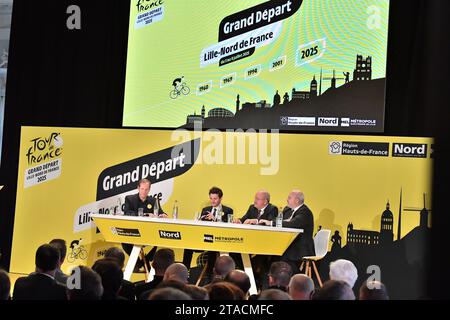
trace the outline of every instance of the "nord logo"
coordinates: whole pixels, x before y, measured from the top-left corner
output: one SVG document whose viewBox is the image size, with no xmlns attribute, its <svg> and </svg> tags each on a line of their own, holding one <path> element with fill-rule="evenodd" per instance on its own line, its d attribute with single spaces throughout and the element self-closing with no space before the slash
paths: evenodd
<svg viewBox="0 0 450 320">
<path fill-rule="evenodd" d="M 338 126 L 339 124 L 339 119 L 337 118 L 319 118 L 318 121 L 318 125 L 321 126 Z"/>
<path fill-rule="evenodd" d="M 407 157 L 426 158 L 427 156 L 427 144 L 414 144 L 398 143 L 394 143 L 393 146 L 393 157 Z"/>
<path fill-rule="evenodd" d="M 166 239 L 181 240 L 181 233 L 177 231 L 167 231 L 159 230 L 160 239 L 161 238 Z"/>
</svg>

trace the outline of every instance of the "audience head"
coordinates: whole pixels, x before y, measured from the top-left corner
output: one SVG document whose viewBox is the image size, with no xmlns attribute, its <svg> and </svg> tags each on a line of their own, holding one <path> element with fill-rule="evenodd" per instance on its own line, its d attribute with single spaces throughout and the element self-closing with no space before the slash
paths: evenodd
<svg viewBox="0 0 450 320">
<path fill-rule="evenodd" d="M 78 271 L 72 270 L 72 276 L 75 272 L 79 272 L 80 280 L 79 287 L 74 286 L 72 289 L 69 285 L 67 291 L 68 300 L 101 300 L 103 293 L 102 279 L 96 272 L 89 268 L 84 266 L 77 267 Z"/>
<path fill-rule="evenodd" d="M 96 272 L 100 275 L 102 283 L 104 289 L 103 298 L 106 299 L 112 299 L 116 298 L 120 289 L 121 289 L 123 277 L 123 273 L 119 265 L 115 259 L 102 259 L 97 261 L 96 261 L 92 268 Z"/>
<path fill-rule="evenodd" d="M 189 274 L 187 269 L 185 265 L 181 263 L 174 263 L 169 266 L 166 270 L 164 274 L 164 281 L 175 280 L 186 284 L 188 281 Z"/>
<path fill-rule="evenodd" d="M 67 246 L 65 240 L 61 239 L 52 239 L 49 244 L 53 246 L 59 251 L 60 258 L 59 262 L 61 263 L 59 265 L 61 266 L 64 262 L 67 252 Z"/>
<path fill-rule="evenodd" d="M 358 273 L 356 267 L 350 260 L 340 259 L 330 263 L 330 273 L 329 271 L 330 280 L 340 280 L 345 281 L 352 289 L 358 277 Z"/>
<path fill-rule="evenodd" d="M 244 300 L 245 296 L 242 290 L 233 284 L 225 281 L 213 283 L 208 287 L 209 300 Z"/>
<path fill-rule="evenodd" d="M 314 290 L 314 283 L 311 278 L 304 274 L 295 274 L 291 279 L 289 283 L 288 293 L 293 300 L 311 300 L 311 295 Z"/>
<path fill-rule="evenodd" d="M 287 263 L 282 261 L 279 261 L 272 263 L 270 268 L 269 275 L 269 287 L 278 287 L 282 288 L 286 291 L 289 284 L 289 282 L 293 272 L 291 266 Z"/>
<path fill-rule="evenodd" d="M 196 286 L 191 284 L 185 286 L 183 292 L 184 292 L 189 295 L 192 299 L 193 300 L 209 300 L 209 297 L 208 292 L 205 288 Z"/>
<path fill-rule="evenodd" d="M 364 281 L 364 282 L 360 288 L 359 293 L 359 300 L 389 300 L 389 298 L 387 290 L 384 284 L 378 281 Z"/>
<path fill-rule="evenodd" d="M 35 258 L 36 270 L 37 272 L 50 274 L 50 275 L 54 276 L 56 270 L 59 266 L 60 260 L 60 255 L 58 250 L 55 246 L 48 244 L 44 244 L 37 249 Z"/>
<path fill-rule="evenodd" d="M 3 270 L 0 269 L 0 301 L 4 301 L 9 299 L 10 295 L 11 284 L 10 281 L 8 274 Z"/>
<path fill-rule="evenodd" d="M 216 260 L 213 271 L 216 278 L 218 278 L 223 279 L 227 274 L 233 270 L 235 270 L 235 263 L 233 259 L 229 256 L 225 255 L 221 256 L 219 256 Z"/>
<path fill-rule="evenodd" d="M 249 277 L 244 271 L 240 270 L 233 270 L 227 274 L 224 279 L 225 281 L 233 284 L 240 288 L 244 293 L 244 294 L 248 294 L 249 291 L 251 286 L 250 279 Z"/>
<path fill-rule="evenodd" d="M 159 276 L 163 276 L 170 265 L 174 264 L 175 260 L 175 255 L 173 250 L 164 248 L 163 249 L 159 249 L 155 254 L 153 259 L 152 266 L 155 270 L 155 274 Z"/>
<path fill-rule="evenodd" d="M 166 288 L 158 288 L 156 289 L 149 295 L 148 300 L 192 300 L 190 296 L 186 293 L 180 290 L 175 288 L 168 287 Z"/>
<path fill-rule="evenodd" d="M 121 249 L 117 247 L 110 247 L 105 253 L 104 257 L 108 259 L 115 259 L 117 262 L 120 268 L 123 269 L 124 267 L 125 259 L 125 255 L 122 249 Z"/>
<path fill-rule="evenodd" d="M 329 280 L 324 283 L 322 287 L 316 290 L 312 295 L 312 300 L 355 300 L 355 296 L 352 289 L 345 281 L 335 280 Z"/>
<path fill-rule="evenodd" d="M 277 289 L 268 289 L 263 291 L 262 291 L 258 299 L 259 300 L 291 300 L 291 297 L 285 292 L 281 290 Z"/>
</svg>

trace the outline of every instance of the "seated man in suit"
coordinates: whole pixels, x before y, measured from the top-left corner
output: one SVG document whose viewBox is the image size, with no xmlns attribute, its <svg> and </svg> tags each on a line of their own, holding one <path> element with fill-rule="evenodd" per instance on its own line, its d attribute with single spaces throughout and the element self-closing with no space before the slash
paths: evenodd
<svg viewBox="0 0 450 320">
<path fill-rule="evenodd" d="M 239 219 L 235 219 L 235 223 L 239 223 L 257 225 L 272 225 L 275 221 L 278 214 L 278 208 L 270 203 L 270 194 L 265 190 L 260 190 L 255 194 L 254 203 L 250 205 L 245 215 Z M 252 257 L 252 266 L 255 272 L 259 287 L 262 286 L 265 280 L 264 275 L 268 272 L 270 264 L 270 256 L 262 255 L 257 255 Z M 242 259 L 240 254 L 229 254 L 236 262 L 237 267 L 243 269 Z"/>
<path fill-rule="evenodd" d="M 164 212 L 159 202 L 159 199 L 148 195 L 151 188 L 151 182 L 147 179 L 141 179 L 138 183 L 137 189 L 138 193 L 133 195 L 125 196 L 125 203 L 124 214 L 128 216 L 138 216 L 139 209 L 143 212 L 144 216 L 153 217 L 167 218 L 167 216 Z M 146 263 L 149 268 L 148 261 L 152 260 L 157 248 L 155 246 L 146 256 Z M 123 243 L 122 246 L 125 252 L 130 256 L 133 246 L 134 245 L 130 244 Z M 137 271 L 143 266 L 144 262 L 140 258 L 136 265 L 135 271 Z M 159 210 L 155 213 L 155 208 L 156 204 Z"/>
<path fill-rule="evenodd" d="M 200 220 L 205 221 L 216 221 L 227 222 L 228 220 L 228 215 L 233 216 L 233 209 L 230 208 L 222 204 L 223 192 L 220 188 L 216 187 L 212 187 L 209 191 L 209 197 L 211 205 L 207 207 L 203 208 L 200 216 Z M 223 212 L 223 216 L 219 216 L 221 212 Z"/>
<path fill-rule="evenodd" d="M 209 191 L 209 197 L 211 205 L 207 207 L 203 208 L 200 216 L 200 220 L 205 221 L 224 222 L 228 222 L 228 216 L 233 216 L 233 209 L 230 208 L 222 204 L 223 192 L 220 188 L 216 187 L 212 187 Z M 215 263 L 217 256 L 217 252 L 208 252 L 208 267 L 206 271 L 208 275 L 211 273 Z M 189 270 L 191 264 L 192 256 L 194 251 L 189 249 L 185 249 L 183 256 L 183 263 Z"/>
<path fill-rule="evenodd" d="M 148 195 L 151 189 L 151 182 L 147 179 L 141 179 L 138 183 L 137 189 L 138 193 L 133 195 L 125 196 L 125 206 L 124 211 L 125 215 L 132 216 L 138 216 L 139 209 L 142 209 L 144 216 L 155 217 L 167 218 L 167 216 L 164 212 L 159 202 L 159 199 Z M 159 209 L 159 213 L 155 213 L 155 208 L 156 202 Z"/>
<path fill-rule="evenodd" d="M 312 212 L 304 202 L 305 198 L 303 192 L 298 190 L 294 190 L 288 194 L 287 205 L 283 211 L 283 221 L 282 226 L 288 228 L 294 228 L 303 229 L 303 233 L 300 233 L 287 249 L 281 257 L 273 257 L 274 260 L 281 260 L 291 265 L 294 274 L 299 273 L 299 263 L 304 256 L 311 256 L 315 255 L 313 236 L 314 224 L 314 218 Z"/>
<path fill-rule="evenodd" d="M 270 194 L 264 190 L 260 190 L 255 194 L 254 203 L 250 205 L 246 213 L 242 218 L 233 220 L 236 223 L 251 224 L 255 225 L 260 224 L 270 225 L 272 220 L 274 222 L 278 214 L 278 210 L 276 206 L 270 204 Z"/>
<path fill-rule="evenodd" d="M 55 273 L 59 266 L 60 257 L 58 249 L 49 244 L 44 244 L 38 248 L 35 258 L 36 268 L 36 272 L 26 277 L 22 277 L 17 280 L 14 287 L 13 296 L 13 300 L 67 300 L 66 289 L 64 286 L 58 284 L 55 279 Z"/>
</svg>

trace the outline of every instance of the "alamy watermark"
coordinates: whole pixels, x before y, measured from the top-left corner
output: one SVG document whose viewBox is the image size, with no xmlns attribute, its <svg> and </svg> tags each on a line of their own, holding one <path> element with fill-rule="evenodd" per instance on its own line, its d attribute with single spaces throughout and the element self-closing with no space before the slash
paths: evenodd
<svg viewBox="0 0 450 320">
<path fill-rule="evenodd" d="M 200 139 L 200 145 L 195 146 L 198 150 L 198 157 L 195 164 L 218 165 L 226 164 L 229 165 L 260 165 L 260 175 L 275 175 L 278 173 L 280 164 L 280 145 L 279 130 L 274 129 L 272 130 L 262 129 L 258 130 L 252 129 L 227 129 L 224 133 L 217 129 L 210 129 L 203 131 L 201 122 L 194 123 L 194 131 L 183 129 L 174 130 L 171 137 L 172 141 L 179 143 L 187 142 L 196 139 Z M 182 152 L 185 154 L 193 154 L 194 150 L 183 150 L 174 148 L 172 152 L 173 159 Z M 190 164 L 190 159 L 186 159 L 186 163 Z"/>
</svg>

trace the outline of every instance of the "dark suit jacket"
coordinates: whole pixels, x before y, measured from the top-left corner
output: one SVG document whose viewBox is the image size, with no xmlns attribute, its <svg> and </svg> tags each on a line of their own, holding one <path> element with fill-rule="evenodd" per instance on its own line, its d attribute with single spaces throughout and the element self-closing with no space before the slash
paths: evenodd
<svg viewBox="0 0 450 320">
<path fill-rule="evenodd" d="M 134 283 L 123 279 L 122 282 L 122 286 L 119 292 L 119 296 L 120 296 L 128 300 L 135 300 L 135 287 Z"/>
<path fill-rule="evenodd" d="M 26 277 L 22 277 L 17 280 L 14 287 L 13 296 L 13 300 L 67 300 L 66 291 L 65 287 L 57 284 L 56 280 L 52 279 L 46 275 L 37 273 L 34 273 Z"/>
<path fill-rule="evenodd" d="M 65 287 L 67 287 L 67 280 L 69 276 L 63 273 L 61 269 L 57 269 L 55 275 L 55 279 L 57 283 Z"/>
<path fill-rule="evenodd" d="M 269 203 L 265 209 L 263 214 L 259 219 L 262 219 L 271 221 L 275 221 L 276 218 L 278 214 L 278 208 Z M 243 224 L 247 219 L 258 219 L 259 213 L 259 210 L 252 205 L 250 205 L 248 210 L 246 214 L 240 219 Z"/>
<path fill-rule="evenodd" d="M 224 222 L 228 222 L 227 217 L 229 215 L 233 215 L 233 209 L 229 208 L 231 207 L 224 206 L 222 203 L 222 210 L 224 213 L 224 214 L 221 221 Z M 210 213 L 208 212 L 212 212 L 213 209 L 212 206 L 210 206 L 202 209 L 201 215 L 200 219 L 204 221 L 209 221 L 204 218 Z"/>
<path fill-rule="evenodd" d="M 283 227 L 290 228 L 294 228 L 303 229 L 304 232 L 299 234 L 296 238 L 286 250 L 282 257 L 288 260 L 293 261 L 297 261 L 301 260 L 305 256 L 311 256 L 315 254 L 313 237 L 314 223 L 314 218 L 312 213 L 310 209 L 304 204 L 294 213 L 294 215 L 290 221 L 283 220 Z M 292 213 L 291 209 L 287 207 L 283 211 L 283 219 L 289 219 Z"/>
<path fill-rule="evenodd" d="M 164 277 L 155 275 L 153 280 L 147 283 L 140 284 L 136 285 L 135 289 L 137 300 L 147 300 L 148 297 L 157 286 L 162 282 Z"/>
<path fill-rule="evenodd" d="M 146 201 L 142 202 L 140 199 L 138 194 L 133 194 L 135 195 L 130 195 L 125 197 L 125 207 L 124 211 L 125 215 L 132 216 L 137 216 L 138 214 L 138 208 L 143 208 L 144 210 L 144 214 L 154 213 L 154 207 L 156 202 L 156 198 L 149 196 L 147 197 Z M 164 212 L 158 200 L 159 208 L 159 214 L 165 213 Z"/>
</svg>

